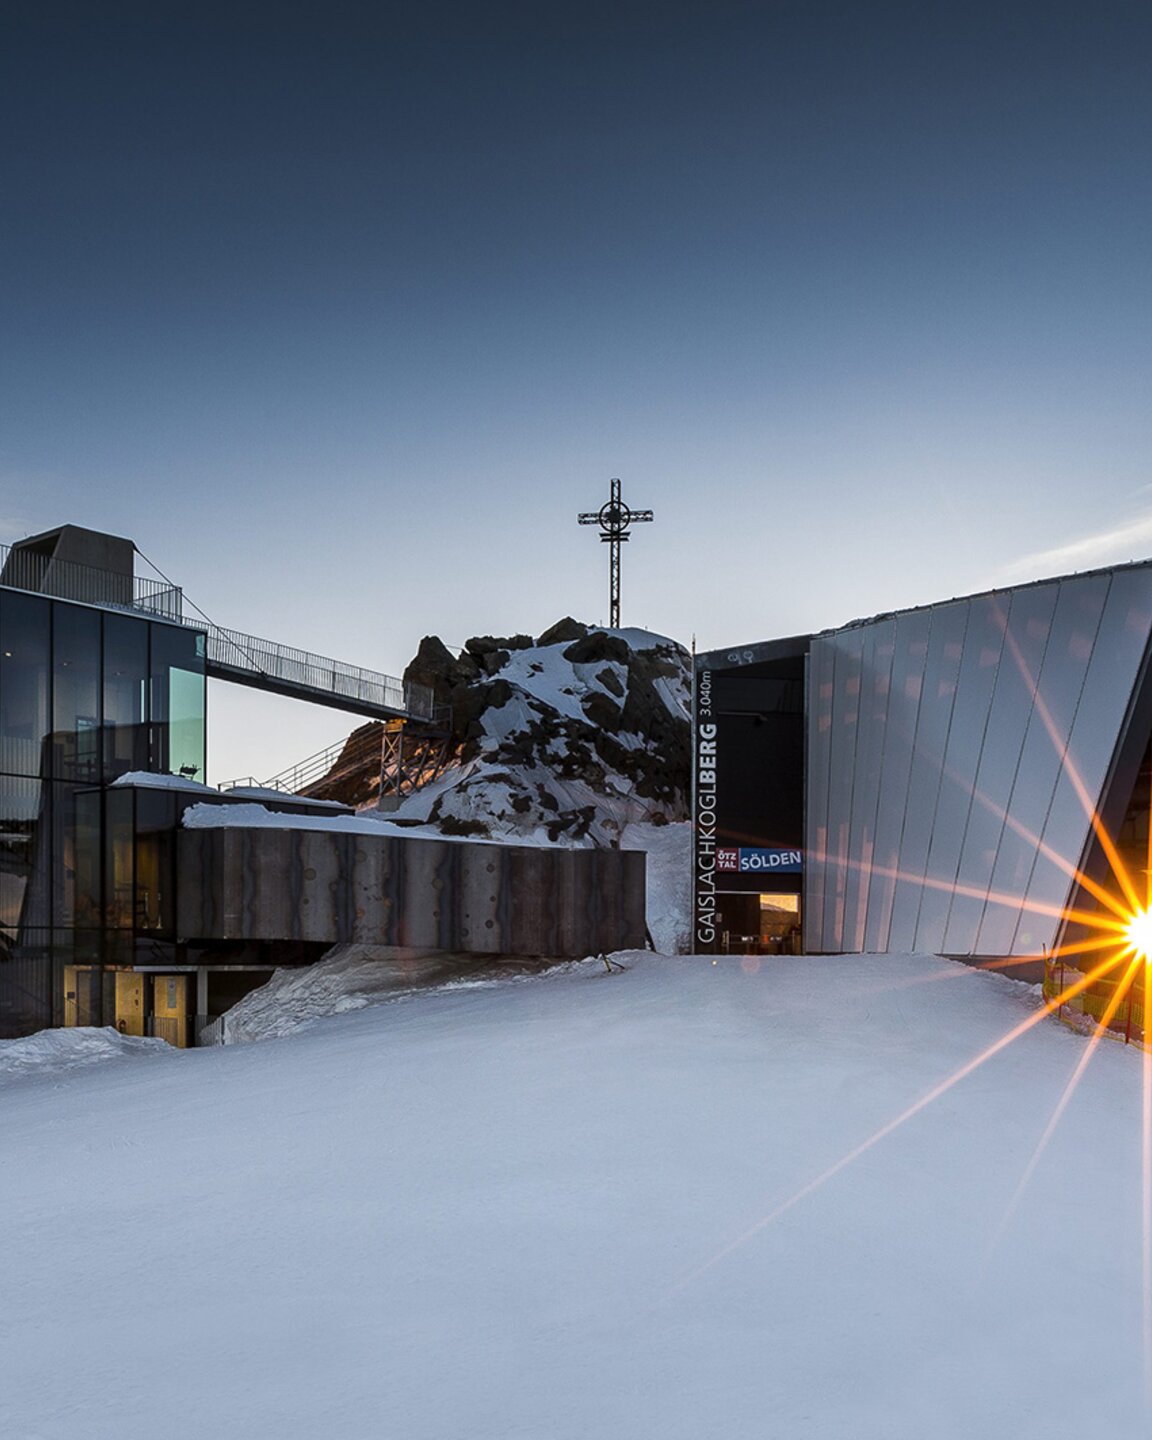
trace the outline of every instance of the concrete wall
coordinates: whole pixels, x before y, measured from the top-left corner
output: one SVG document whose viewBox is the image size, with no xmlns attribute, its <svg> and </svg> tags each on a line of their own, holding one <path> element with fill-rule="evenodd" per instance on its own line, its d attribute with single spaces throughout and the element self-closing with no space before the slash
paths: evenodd
<svg viewBox="0 0 1152 1440">
<path fill-rule="evenodd" d="M 178 931 L 183 939 L 246 939 L 365 943 L 493 954 L 570 957 L 645 945 L 645 854 L 638 852 L 530 848 L 419 838 L 362 835 L 304 829 L 228 826 L 178 832 Z"/>
</svg>

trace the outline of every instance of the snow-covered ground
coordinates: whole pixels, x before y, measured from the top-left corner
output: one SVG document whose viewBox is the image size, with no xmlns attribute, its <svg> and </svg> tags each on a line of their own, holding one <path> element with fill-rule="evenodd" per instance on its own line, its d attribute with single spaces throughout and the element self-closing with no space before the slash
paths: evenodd
<svg viewBox="0 0 1152 1440">
<path fill-rule="evenodd" d="M 544 977 L 417 993 L 316 1023 L 288 1039 L 183 1053 L 133 1046 L 79 1070 L 48 1063 L 0 1082 L 0 1214 L 4 1215 L 0 1431 L 5 1440 L 145 1440 L 213 1436 L 269 1440 L 981 1440 L 1093 1440 L 1150 1433 L 1141 1393 L 1140 1053 L 1103 1042 L 1009 1226 L 995 1238 L 1040 1134 L 1087 1041 L 1047 1020 L 768 1224 L 763 1219 L 1037 1007 L 1032 989 L 932 958 L 898 957 L 746 961 L 628 956 L 619 975 L 590 962 Z"/>
</svg>

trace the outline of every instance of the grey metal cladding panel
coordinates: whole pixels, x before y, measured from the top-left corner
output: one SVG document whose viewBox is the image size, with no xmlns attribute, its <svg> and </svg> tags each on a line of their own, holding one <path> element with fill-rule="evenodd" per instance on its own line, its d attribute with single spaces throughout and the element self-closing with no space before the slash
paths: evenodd
<svg viewBox="0 0 1152 1440">
<path fill-rule="evenodd" d="M 847 898 L 843 936 L 844 949 L 855 952 L 863 950 L 871 878 L 876 819 L 879 807 L 882 757 L 892 670 L 895 626 L 893 619 L 885 619 L 867 627 L 862 658 L 849 840 L 850 862 L 846 879 Z"/>
<path fill-rule="evenodd" d="M 444 852 L 452 847 L 450 842 L 423 840 L 405 845 L 402 873 L 399 877 L 401 923 L 399 927 L 401 945 L 422 949 L 438 949 L 442 943 L 441 921 L 444 905 L 445 867 L 450 858 Z"/>
<path fill-rule="evenodd" d="M 930 610 L 926 655 L 919 657 L 910 649 L 901 683 L 908 703 L 916 707 L 914 745 L 906 793 L 899 798 L 903 808 L 898 857 L 898 876 L 893 896 L 887 948 L 899 952 L 913 950 L 935 817 L 944 771 L 944 762 L 969 619 L 969 605 L 965 602 L 953 602 Z"/>
<path fill-rule="evenodd" d="M 830 735 L 830 750 L 827 847 L 824 859 L 824 893 L 822 948 L 833 951 L 844 951 L 844 916 L 847 897 L 848 847 L 859 710 L 860 673 L 864 643 L 864 627 L 832 636 L 835 655 L 832 725 Z"/>
<path fill-rule="evenodd" d="M 1152 566 L 1114 573 L 1067 750 L 1043 832 L 1042 842 L 1061 858 L 1063 865 L 1040 852 L 1029 883 L 1026 910 L 1010 953 L 1029 954 L 1037 948 L 1027 937 L 1048 912 L 1066 905 L 1071 883 L 1066 867 L 1079 865 L 1090 831 L 1090 810 L 1098 805 L 1152 630 Z"/>
<path fill-rule="evenodd" d="M 294 837 L 292 879 L 294 894 L 289 896 L 289 906 L 296 911 L 294 919 L 289 913 L 287 928 L 293 932 L 293 938 L 323 941 L 332 935 L 354 935 L 355 907 L 353 901 L 353 885 L 355 837 L 345 834 L 302 829 L 291 832 Z"/>
<path fill-rule="evenodd" d="M 892 661 L 881 767 L 880 790 L 863 948 L 870 953 L 887 950 L 900 860 L 900 847 L 908 801 L 908 792 L 930 628 L 929 612 L 915 611 L 896 616 Z"/>
<path fill-rule="evenodd" d="M 556 954 L 555 913 L 552 908 L 552 882 L 560 881 L 557 887 L 565 909 L 564 898 L 566 875 L 562 880 L 554 866 L 550 872 L 544 861 L 548 858 L 538 851 L 521 849 L 508 852 L 506 863 L 508 867 L 508 894 L 515 898 L 506 920 L 502 949 L 510 953 L 530 955 Z"/>
<path fill-rule="evenodd" d="M 977 597 L 967 603 L 970 611 L 944 759 L 944 767 L 932 830 L 914 949 L 931 952 L 942 952 L 953 889 L 957 879 L 963 838 L 973 800 L 973 790 L 1003 647 L 1007 600 L 1003 593 Z"/>
<path fill-rule="evenodd" d="M 646 881 L 647 873 L 647 855 L 643 852 L 631 852 L 627 857 L 623 873 L 622 922 L 625 938 L 624 948 L 644 948 L 648 938 Z"/>
<path fill-rule="evenodd" d="M 1039 703 L 1032 707 L 990 882 L 990 892 L 973 953 L 988 956 L 1011 955 L 1014 938 L 1021 922 L 1025 897 L 1061 767 L 1061 755 L 1070 737 L 1109 588 L 1109 576 L 1099 575 L 1061 582 L 1048 643 L 1035 688 Z M 1053 917 L 1031 916 L 1024 926 L 1029 951 L 1053 943 L 1058 922 Z"/>
<path fill-rule="evenodd" d="M 1006 597 L 1004 643 L 972 791 L 972 797 L 942 949 L 950 955 L 976 954 L 978 935 L 1026 736 L 1035 705 L 1038 679 L 1047 649 L 1059 592 L 1057 584 L 1024 587 Z"/>
<path fill-rule="evenodd" d="M 496 846 L 460 846 L 464 851 L 460 881 L 461 889 L 461 942 L 464 948 L 481 950 L 495 946 L 499 938 L 499 931 L 501 876 L 497 863 Z"/>
<path fill-rule="evenodd" d="M 354 938 L 361 943 L 379 945 L 396 944 L 395 927 L 396 915 L 391 880 L 402 842 L 389 836 L 379 842 L 356 835 L 352 856 L 349 898 L 353 916 Z"/>
<path fill-rule="evenodd" d="M 827 839 L 827 815 L 834 677 L 834 648 L 828 640 L 814 640 L 808 662 L 808 720 L 807 731 L 804 894 L 803 921 L 806 947 L 813 950 L 822 949 Z"/>
<path fill-rule="evenodd" d="M 207 937 L 219 934 L 220 918 L 219 910 L 220 890 L 214 880 L 219 867 L 213 864 L 212 848 L 219 831 L 179 830 L 176 835 L 177 861 L 179 882 L 176 888 L 177 906 L 177 933 L 184 937 Z"/>
</svg>

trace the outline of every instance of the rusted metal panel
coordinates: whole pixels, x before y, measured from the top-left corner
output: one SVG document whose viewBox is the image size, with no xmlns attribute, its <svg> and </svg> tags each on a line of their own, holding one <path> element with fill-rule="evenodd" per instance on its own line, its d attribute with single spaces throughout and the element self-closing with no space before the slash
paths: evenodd
<svg viewBox="0 0 1152 1440">
<path fill-rule="evenodd" d="M 643 853 L 502 846 L 393 836 L 378 837 L 310 829 L 232 826 L 179 832 L 179 930 L 183 939 L 292 940 L 327 943 L 354 942 L 478 953 L 576 957 L 608 950 L 644 945 L 645 865 Z"/>
</svg>

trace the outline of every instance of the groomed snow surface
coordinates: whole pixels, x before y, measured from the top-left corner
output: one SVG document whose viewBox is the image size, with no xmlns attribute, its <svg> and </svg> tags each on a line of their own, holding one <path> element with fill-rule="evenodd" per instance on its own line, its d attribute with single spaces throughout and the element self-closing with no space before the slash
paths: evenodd
<svg viewBox="0 0 1152 1440">
<path fill-rule="evenodd" d="M 153 1440 L 158 1437 L 331 1440 L 1056 1440 L 1148 1435 L 1141 1380 L 1140 1053 L 1103 1042 L 1011 1225 L 990 1249 L 1026 1163 L 1087 1041 L 1048 1019 L 773 1222 L 757 1222 L 1039 1006 L 1034 990 L 932 958 L 671 959 L 628 954 L 620 974 L 590 960 L 542 977 L 417 993 L 315 1023 L 289 1038 L 185 1053 L 134 1046 L 80 1070 L 47 1065 L 2 1083 L 3 1346 L 0 1433 L 7 1440 Z"/>
</svg>

